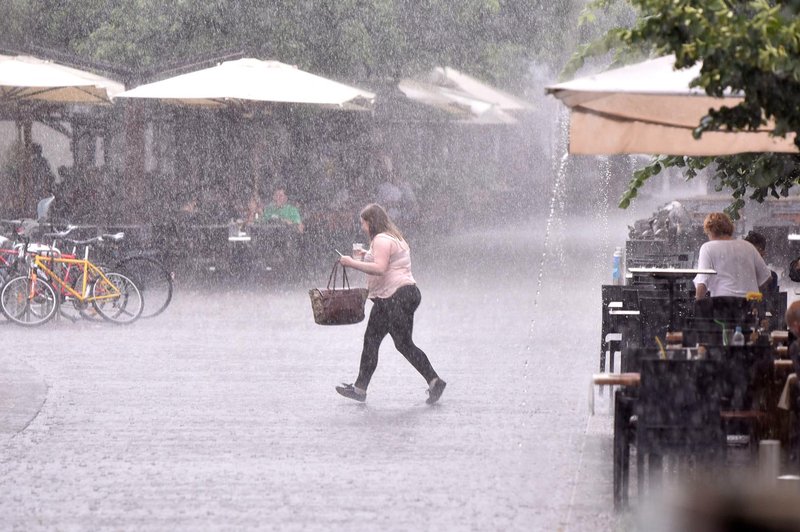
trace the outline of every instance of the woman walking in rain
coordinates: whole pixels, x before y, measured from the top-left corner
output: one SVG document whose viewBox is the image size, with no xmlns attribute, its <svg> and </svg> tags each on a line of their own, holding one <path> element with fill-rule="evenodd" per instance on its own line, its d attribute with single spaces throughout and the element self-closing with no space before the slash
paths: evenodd
<svg viewBox="0 0 800 532">
<path fill-rule="evenodd" d="M 341 265 L 367 273 L 369 297 L 373 303 L 365 333 L 358 377 L 354 384 L 345 384 L 335 387 L 338 393 L 348 398 L 363 402 L 366 398 L 366 391 L 377 364 L 380 344 L 387 334 L 391 336 L 397 349 L 428 382 L 428 404 L 432 404 L 439 400 L 445 388 L 446 384 L 433 369 L 425 353 L 414 344 L 412 337 L 414 314 L 421 301 L 421 294 L 412 275 L 410 249 L 402 234 L 379 204 L 369 204 L 360 213 L 361 228 L 370 239 L 370 248 L 360 261 L 347 256 L 340 257 Z"/>
</svg>

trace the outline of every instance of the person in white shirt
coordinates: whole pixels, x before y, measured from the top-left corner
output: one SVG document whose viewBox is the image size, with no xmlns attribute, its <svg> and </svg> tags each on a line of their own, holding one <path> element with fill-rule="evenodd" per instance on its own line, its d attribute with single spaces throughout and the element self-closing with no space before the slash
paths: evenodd
<svg viewBox="0 0 800 532">
<path fill-rule="evenodd" d="M 714 269 L 716 274 L 698 274 L 694 279 L 697 301 L 708 297 L 732 297 L 745 298 L 748 292 L 759 292 L 766 288 L 772 278 L 770 270 L 756 248 L 747 241 L 733 239 L 734 224 L 725 213 L 717 212 L 708 214 L 704 221 L 704 231 L 710 240 L 700 247 L 697 268 L 702 269 Z"/>
</svg>

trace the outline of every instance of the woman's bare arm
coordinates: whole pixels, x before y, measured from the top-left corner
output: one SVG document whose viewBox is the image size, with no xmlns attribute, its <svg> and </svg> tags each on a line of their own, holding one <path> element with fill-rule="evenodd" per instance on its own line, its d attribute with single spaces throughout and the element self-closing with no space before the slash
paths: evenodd
<svg viewBox="0 0 800 532">
<path fill-rule="evenodd" d="M 383 275 L 388 269 L 392 245 L 392 240 L 385 238 L 374 238 L 371 245 L 371 252 L 373 256 L 373 262 L 366 262 L 358 261 L 349 256 L 341 256 L 340 262 L 343 266 L 352 268 L 363 272 L 369 275 Z"/>
<path fill-rule="evenodd" d="M 706 297 L 706 295 L 708 291 L 706 285 L 702 283 L 699 283 L 696 287 L 696 300 L 700 300 Z"/>
</svg>

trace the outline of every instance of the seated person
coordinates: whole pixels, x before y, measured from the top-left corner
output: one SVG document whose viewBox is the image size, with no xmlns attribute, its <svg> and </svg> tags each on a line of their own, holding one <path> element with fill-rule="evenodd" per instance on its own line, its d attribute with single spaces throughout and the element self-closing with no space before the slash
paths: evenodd
<svg viewBox="0 0 800 532">
<path fill-rule="evenodd" d="M 264 205 L 258 193 L 254 193 L 248 200 L 246 205 L 244 208 L 244 223 L 247 227 L 259 221 L 264 209 Z"/>
<path fill-rule="evenodd" d="M 758 251 L 763 259 L 766 251 L 766 238 L 761 234 L 751 230 L 743 240 L 750 242 Z M 771 270 L 771 278 L 762 292 L 766 295 L 779 293 L 778 277 L 777 273 Z"/>
<path fill-rule="evenodd" d="M 791 280 L 796 282 L 800 282 L 800 256 L 791 261 L 789 267 L 789 271 L 788 275 Z"/>
<path fill-rule="evenodd" d="M 273 234 L 268 238 L 269 248 L 265 253 L 265 260 L 276 263 L 298 263 L 301 257 L 301 250 L 303 246 L 303 235 L 305 228 L 298 208 L 288 202 L 287 194 L 282 186 L 277 186 L 273 194 L 272 202 L 265 207 L 262 216 L 257 222 L 278 224 L 279 227 L 287 229 L 277 234 Z"/>
<path fill-rule="evenodd" d="M 193 196 L 189 196 L 184 199 L 175 217 L 176 221 L 187 224 L 193 224 L 198 223 L 200 219 L 199 202 L 197 198 Z"/>
<path fill-rule="evenodd" d="M 288 198 L 284 188 L 280 186 L 275 189 L 271 203 L 267 205 L 263 212 L 262 222 L 277 221 L 284 223 L 293 228 L 299 233 L 304 233 L 304 227 L 300 213 L 298 208 L 288 202 Z"/>
<path fill-rule="evenodd" d="M 787 309 L 785 316 L 786 325 L 788 330 L 794 335 L 795 339 L 790 345 L 788 354 L 793 363 L 794 372 L 800 376 L 800 299 L 791 303 Z"/>
<path fill-rule="evenodd" d="M 790 338 L 795 337 L 789 346 L 788 355 L 792 361 L 793 371 L 796 375 L 800 377 L 800 300 L 791 303 L 786 310 L 785 318 L 786 326 L 790 333 Z M 800 397 L 797 393 L 800 389 L 800 384 L 795 384 L 795 410 L 800 406 Z M 800 425 L 798 425 L 795 430 L 800 431 Z M 800 444 L 800 439 L 796 444 Z"/>
</svg>

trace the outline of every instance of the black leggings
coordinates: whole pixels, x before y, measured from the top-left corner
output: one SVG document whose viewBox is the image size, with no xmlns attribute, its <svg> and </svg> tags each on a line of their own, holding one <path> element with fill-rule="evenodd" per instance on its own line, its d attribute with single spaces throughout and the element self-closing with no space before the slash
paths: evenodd
<svg viewBox="0 0 800 532">
<path fill-rule="evenodd" d="M 432 367 L 425 353 L 414 344 L 412 337 L 414 313 L 421 301 L 421 294 L 416 285 L 407 285 L 398 289 L 391 297 L 383 299 L 374 298 L 373 303 L 364 337 L 364 341 L 358 378 L 355 383 L 356 387 L 366 390 L 377 365 L 380 344 L 387 334 L 391 336 L 397 349 L 414 367 L 425 379 L 427 383 L 438 376 Z"/>
</svg>

